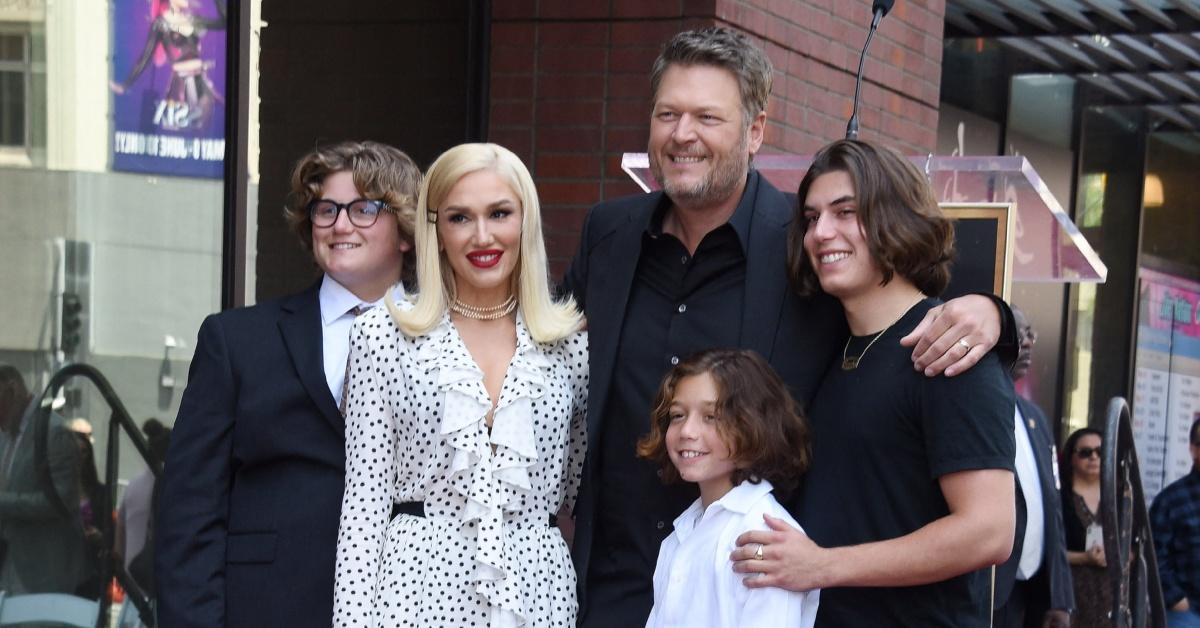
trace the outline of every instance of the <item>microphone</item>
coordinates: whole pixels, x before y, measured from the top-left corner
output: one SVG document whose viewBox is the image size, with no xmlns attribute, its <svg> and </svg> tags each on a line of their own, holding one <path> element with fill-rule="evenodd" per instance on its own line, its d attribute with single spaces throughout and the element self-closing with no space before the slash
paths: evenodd
<svg viewBox="0 0 1200 628">
<path fill-rule="evenodd" d="M 895 0 L 874 0 L 872 7 L 873 16 L 866 41 L 861 54 L 857 73 L 852 115 L 847 124 L 846 139 L 854 140 L 858 138 L 859 121 L 858 120 L 861 86 L 863 78 L 865 57 L 872 38 L 882 19 L 893 7 Z"/>
</svg>

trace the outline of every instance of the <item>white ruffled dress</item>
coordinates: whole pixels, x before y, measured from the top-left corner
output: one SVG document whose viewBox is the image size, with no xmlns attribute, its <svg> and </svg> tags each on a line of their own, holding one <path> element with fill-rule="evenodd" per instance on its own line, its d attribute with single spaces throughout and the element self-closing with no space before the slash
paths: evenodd
<svg viewBox="0 0 1200 628">
<path fill-rule="evenodd" d="M 481 373 L 447 315 L 428 335 L 410 339 L 401 333 L 384 308 L 376 308 L 356 321 L 351 337 L 346 439 L 346 480 L 337 545 L 334 622 L 335 627 L 574 627 L 577 611 L 575 574 L 568 549 L 559 531 L 547 522 L 564 505 L 573 506 L 586 449 L 587 335 L 581 331 L 551 345 L 536 344 L 517 315 L 517 349 L 506 373 L 490 432 L 484 419 L 491 405 Z M 402 514 L 390 518 L 393 503 L 424 502 L 425 517 Z"/>
</svg>

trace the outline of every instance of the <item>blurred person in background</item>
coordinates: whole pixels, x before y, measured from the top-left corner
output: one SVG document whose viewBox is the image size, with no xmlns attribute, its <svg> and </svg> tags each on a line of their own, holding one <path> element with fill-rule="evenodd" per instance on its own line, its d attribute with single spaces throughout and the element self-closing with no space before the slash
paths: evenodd
<svg viewBox="0 0 1200 628">
<path fill-rule="evenodd" d="M 132 578 L 145 593 L 153 595 L 153 516 L 156 492 L 156 480 L 150 467 L 162 465 L 167 452 L 171 431 L 155 418 L 148 418 L 141 427 L 150 449 L 150 458 L 145 469 L 131 480 L 125 490 L 117 510 L 116 527 L 114 538 L 115 552 Z"/>
<path fill-rule="evenodd" d="M 67 423 L 67 427 L 72 431 L 85 437 L 93 446 L 95 442 L 92 423 L 86 417 L 76 417 L 71 419 Z"/>
<path fill-rule="evenodd" d="M 1192 470 L 1188 474 L 1169 485 L 1156 496 L 1150 511 L 1150 516 L 1164 601 L 1168 611 L 1167 621 L 1170 628 L 1189 628 L 1200 627 L 1200 567 L 1200 417 L 1192 423 L 1189 434 L 1189 452 L 1193 462 Z"/>
<path fill-rule="evenodd" d="M 80 468 L 79 451 L 74 434 L 68 430 L 62 417 L 52 414 L 49 419 L 46 447 L 48 476 L 39 476 L 35 456 L 35 432 L 33 399 L 20 372 L 12 365 L 0 364 L 0 590 L 9 595 L 48 592 L 74 593 L 82 581 L 85 565 L 83 530 L 80 517 Z"/>
<path fill-rule="evenodd" d="M 106 516 L 111 521 L 112 514 L 106 486 L 101 482 L 95 460 L 94 441 L 91 423 L 86 418 L 78 417 L 65 422 L 79 451 L 79 515 L 85 541 L 85 561 L 81 583 L 76 591 L 76 595 L 97 600 L 102 593 L 100 569 L 105 553 L 102 527 Z"/>
</svg>

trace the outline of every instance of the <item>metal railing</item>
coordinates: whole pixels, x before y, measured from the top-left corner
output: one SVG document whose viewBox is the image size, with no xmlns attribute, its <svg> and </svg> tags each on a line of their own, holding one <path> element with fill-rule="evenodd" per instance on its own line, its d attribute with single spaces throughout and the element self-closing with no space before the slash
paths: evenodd
<svg viewBox="0 0 1200 628">
<path fill-rule="evenodd" d="M 107 504 L 116 504 L 117 477 L 119 462 L 119 433 L 124 431 L 147 464 L 157 481 L 162 476 L 161 464 L 151 454 L 148 443 L 107 379 L 95 368 L 88 364 L 67 364 L 54 374 L 38 400 L 33 418 L 35 441 L 35 458 L 38 476 L 51 485 L 47 440 L 54 401 L 67 382 L 74 378 L 81 378 L 91 381 L 111 410 L 106 448 L 105 487 Z M 115 525 L 109 512 L 96 518 L 103 538 L 99 552 L 101 589 L 100 608 L 96 626 L 100 628 L 107 625 L 112 600 L 108 584 L 115 577 L 125 592 L 126 602 L 134 605 L 143 624 L 151 628 L 155 625 L 149 597 L 137 584 L 126 570 L 122 561 L 116 560 L 113 553 Z M 56 495 L 60 509 L 67 512 L 67 508 Z"/>
<path fill-rule="evenodd" d="M 1112 588 L 1112 607 L 1110 617 L 1114 628 L 1162 628 L 1166 626 L 1164 606 L 1156 559 L 1131 423 L 1129 406 L 1124 398 L 1114 397 L 1109 404 L 1103 431 L 1100 512 L 1109 580 Z"/>
</svg>

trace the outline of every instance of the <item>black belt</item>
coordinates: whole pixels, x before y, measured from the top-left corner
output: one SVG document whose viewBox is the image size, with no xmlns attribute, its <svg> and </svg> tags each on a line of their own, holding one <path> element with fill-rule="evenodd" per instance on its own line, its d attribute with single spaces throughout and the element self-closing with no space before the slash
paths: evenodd
<svg viewBox="0 0 1200 628">
<path fill-rule="evenodd" d="M 393 503 L 390 519 L 394 519 L 397 515 L 404 514 L 424 518 L 426 515 L 423 501 L 410 501 L 412 502 Z M 549 527 L 557 527 L 557 517 L 554 515 L 549 515 L 548 520 Z"/>
</svg>

